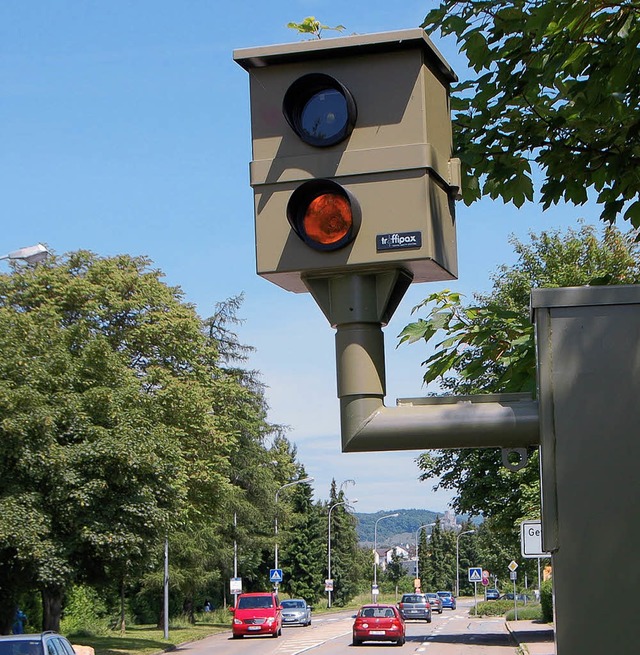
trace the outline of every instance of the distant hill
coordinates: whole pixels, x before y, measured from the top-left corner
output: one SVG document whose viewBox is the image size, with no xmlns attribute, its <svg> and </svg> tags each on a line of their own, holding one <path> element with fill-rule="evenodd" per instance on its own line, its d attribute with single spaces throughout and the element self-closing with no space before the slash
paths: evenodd
<svg viewBox="0 0 640 655">
<path fill-rule="evenodd" d="M 441 517 L 442 513 L 427 510 L 415 509 L 395 509 L 397 510 L 382 511 L 375 513 L 353 513 L 357 520 L 357 532 L 360 544 L 373 545 L 375 525 L 376 521 L 387 514 L 399 513 L 398 517 L 387 518 L 378 522 L 377 535 L 377 544 L 379 548 L 388 545 L 397 545 L 403 543 L 414 543 L 416 530 L 422 525 L 435 522 L 437 517 Z"/>
</svg>

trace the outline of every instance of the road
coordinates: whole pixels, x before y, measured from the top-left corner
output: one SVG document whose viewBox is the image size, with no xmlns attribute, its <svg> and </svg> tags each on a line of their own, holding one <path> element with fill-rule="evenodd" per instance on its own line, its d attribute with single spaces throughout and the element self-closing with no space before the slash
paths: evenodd
<svg viewBox="0 0 640 655">
<path fill-rule="evenodd" d="M 442 615 L 435 614 L 431 624 L 420 622 L 407 622 L 407 643 L 400 649 L 392 644 L 368 642 L 362 647 L 354 648 L 351 644 L 351 630 L 354 612 L 352 611 L 314 617 L 312 625 L 308 627 L 289 626 L 283 628 L 282 636 L 276 639 L 269 637 L 248 637 L 232 641 L 230 632 L 212 636 L 206 639 L 179 647 L 176 652 L 180 655 L 269 655 L 294 655 L 307 652 L 311 655 L 364 655 L 368 649 L 377 655 L 419 654 L 430 655 L 515 655 L 517 651 L 502 618 L 475 619 L 468 616 L 472 602 L 463 601 L 455 611 L 445 609 Z"/>
</svg>

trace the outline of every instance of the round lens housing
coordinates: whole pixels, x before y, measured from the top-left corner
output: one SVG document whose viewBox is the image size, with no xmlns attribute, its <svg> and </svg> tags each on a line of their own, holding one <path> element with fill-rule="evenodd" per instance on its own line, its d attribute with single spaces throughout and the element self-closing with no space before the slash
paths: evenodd
<svg viewBox="0 0 640 655">
<path fill-rule="evenodd" d="M 325 147 L 334 145 L 344 140 L 351 134 L 357 118 L 357 111 L 355 101 L 347 88 L 335 79 L 325 74 L 312 73 L 298 79 L 288 88 L 283 101 L 283 112 L 287 121 L 294 131 L 304 142 L 316 147 Z"/>
<path fill-rule="evenodd" d="M 342 187 L 331 180 L 319 179 L 304 183 L 293 192 L 287 206 L 287 218 L 294 231 L 305 243 L 316 250 L 329 251 L 340 249 L 352 242 L 357 232 L 356 218 L 354 213 L 355 205 L 349 193 Z"/>
</svg>

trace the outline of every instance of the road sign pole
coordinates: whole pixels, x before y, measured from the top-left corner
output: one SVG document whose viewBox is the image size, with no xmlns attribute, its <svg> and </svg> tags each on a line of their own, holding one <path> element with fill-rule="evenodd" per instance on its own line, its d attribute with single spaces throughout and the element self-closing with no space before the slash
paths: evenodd
<svg viewBox="0 0 640 655">
<path fill-rule="evenodd" d="M 516 580 L 515 575 L 513 580 L 514 600 L 514 607 L 515 621 L 518 621 L 517 601 Z"/>
<path fill-rule="evenodd" d="M 477 610 L 477 582 L 474 582 L 474 603 L 475 611 L 475 615 L 476 617 L 478 613 Z"/>
</svg>

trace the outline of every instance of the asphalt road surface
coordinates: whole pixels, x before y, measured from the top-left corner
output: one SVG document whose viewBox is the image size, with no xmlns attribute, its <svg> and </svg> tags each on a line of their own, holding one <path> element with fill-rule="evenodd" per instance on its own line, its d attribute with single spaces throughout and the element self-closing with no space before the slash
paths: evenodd
<svg viewBox="0 0 640 655">
<path fill-rule="evenodd" d="M 351 645 L 351 633 L 354 611 L 315 616 L 310 627 L 284 626 L 282 636 L 278 638 L 256 636 L 233 640 L 230 632 L 212 636 L 204 640 L 181 646 L 175 652 L 179 655 L 296 655 L 303 653 L 314 655 L 363 655 L 369 651 L 374 655 L 412 655 L 416 653 L 427 655 L 516 655 L 516 645 L 506 628 L 503 618 L 469 618 L 470 601 L 463 601 L 455 611 L 445 609 L 442 615 L 434 614 L 432 623 L 407 621 L 407 643 L 400 648 L 393 644 L 368 642 L 358 648 Z"/>
</svg>

